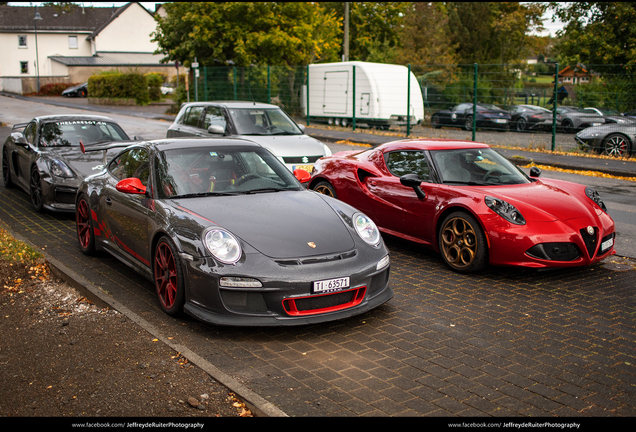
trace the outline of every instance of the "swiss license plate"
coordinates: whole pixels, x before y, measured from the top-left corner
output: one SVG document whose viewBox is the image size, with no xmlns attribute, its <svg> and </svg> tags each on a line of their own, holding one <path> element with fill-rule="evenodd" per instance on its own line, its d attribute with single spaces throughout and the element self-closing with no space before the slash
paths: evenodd
<svg viewBox="0 0 636 432">
<path fill-rule="evenodd" d="M 590 125 L 595 126 L 599 126 L 602 124 L 600 123 L 593 123 Z"/>
<path fill-rule="evenodd" d="M 494 119 L 495 124 L 496 123 L 500 123 L 504 124 L 507 123 L 507 119 Z"/>
<path fill-rule="evenodd" d="M 295 167 L 294 165 L 294 170 L 297 169 L 301 169 L 306 171 L 311 174 L 311 173 L 313 169 L 313 165 L 296 165 Z"/>
<path fill-rule="evenodd" d="M 609 239 L 601 243 L 601 251 L 605 251 L 613 246 L 614 242 L 614 239 L 612 238 Z"/>
<path fill-rule="evenodd" d="M 341 278 L 336 278 L 327 280 L 317 281 L 313 282 L 313 289 L 314 293 L 322 293 L 342 290 L 342 289 L 350 287 L 350 277 L 343 277 Z"/>
</svg>

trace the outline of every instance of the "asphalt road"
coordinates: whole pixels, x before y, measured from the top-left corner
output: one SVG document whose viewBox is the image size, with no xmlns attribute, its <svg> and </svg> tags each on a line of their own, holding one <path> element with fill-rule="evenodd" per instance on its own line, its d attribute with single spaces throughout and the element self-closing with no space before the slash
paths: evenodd
<svg viewBox="0 0 636 432">
<path fill-rule="evenodd" d="M 291 328 L 227 328 L 208 325 L 189 318 L 173 319 L 160 312 L 152 284 L 109 256 L 86 257 L 78 249 L 73 217 L 33 212 L 27 194 L 0 186 L 0 222 L 40 249 L 78 284 L 118 307 L 162 341 L 188 357 L 247 401 L 255 395 L 258 403 L 290 416 L 376 416 L 507 417 L 564 418 L 632 417 L 636 415 L 636 260 L 615 259 L 587 268 L 541 272 L 519 269 L 492 268 L 478 275 L 462 276 L 447 270 L 438 255 L 412 244 L 387 237 L 392 261 L 391 283 L 396 295 L 390 302 L 364 315 L 332 323 Z M 128 132 L 150 138 L 161 138 L 169 123 L 111 114 Z M 0 97 L 0 121 L 7 123 L 23 122 L 42 111 L 42 103 L 15 104 Z M 629 201 L 616 200 L 616 204 L 631 206 Z"/>
</svg>

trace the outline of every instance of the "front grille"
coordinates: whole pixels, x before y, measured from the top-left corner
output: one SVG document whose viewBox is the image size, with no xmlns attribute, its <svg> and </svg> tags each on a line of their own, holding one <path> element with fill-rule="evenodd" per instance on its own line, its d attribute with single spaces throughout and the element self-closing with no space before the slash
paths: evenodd
<svg viewBox="0 0 636 432">
<path fill-rule="evenodd" d="M 581 235 L 586 246 L 587 251 L 590 258 L 594 257 L 596 250 L 598 246 L 598 228 L 594 228 L 594 232 L 592 235 L 588 234 L 587 230 L 588 229 L 584 228 L 580 230 Z"/>
<path fill-rule="evenodd" d="M 277 260 L 275 262 L 280 265 L 288 265 L 286 266 L 299 265 L 314 264 L 342 260 L 354 257 L 357 255 L 357 250 L 352 251 L 340 254 L 315 257 L 301 259 L 297 259 Z"/>
<path fill-rule="evenodd" d="M 361 303 L 364 298 L 366 291 L 366 287 L 362 287 L 346 291 L 321 295 L 304 297 L 291 298 L 283 300 L 283 306 L 288 314 L 293 316 L 308 315 L 312 315 L 336 311 L 356 306 Z"/>
<path fill-rule="evenodd" d="M 300 164 L 315 163 L 318 159 L 322 157 L 323 156 L 301 156 L 299 157 L 283 157 L 284 162 L 288 164 L 297 163 L 295 164 Z"/>
<path fill-rule="evenodd" d="M 222 289 L 220 291 L 221 297 L 226 308 L 233 311 L 245 313 L 265 313 L 268 309 L 262 293 L 242 291 L 234 291 Z"/>
<path fill-rule="evenodd" d="M 541 259 L 559 261 L 572 261 L 580 257 L 580 251 L 576 244 L 565 242 L 554 242 L 552 243 L 544 243 L 536 245 L 529 249 L 526 253 L 530 256 Z"/>
</svg>

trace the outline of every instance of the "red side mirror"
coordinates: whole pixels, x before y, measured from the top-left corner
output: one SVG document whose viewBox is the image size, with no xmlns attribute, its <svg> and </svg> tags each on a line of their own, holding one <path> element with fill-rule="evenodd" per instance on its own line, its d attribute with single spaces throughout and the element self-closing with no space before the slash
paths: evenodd
<svg viewBox="0 0 636 432">
<path fill-rule="evenodd" d="M 309 181 L 311 178 L 311 174 L 306 171 L 302 169 L 295 169 L 293 173 L 297 180 L 301 182 L 301 183 L 305 183 Z"/>
<path fill-rule="evenodd" d="M 140 179 L 133 177 L 124 179 L 117 183 L 116 188 L 119 192 L 133 194 L 146 194 L 146 187 L 142 184 Z"/>
</svg>

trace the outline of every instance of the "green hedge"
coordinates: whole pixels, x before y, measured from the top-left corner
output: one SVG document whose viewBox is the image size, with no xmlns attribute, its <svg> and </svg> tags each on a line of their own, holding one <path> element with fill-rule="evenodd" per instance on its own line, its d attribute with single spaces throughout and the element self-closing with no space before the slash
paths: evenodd
<svg viewBox="0 0 636 432">
<path fill-rule="evenodd" d="M 140 73 L 129 73 L 110 72 L 91 76 L 88 81 L 88 92 L 91 97 L 100 98 L 134 98 L 138 105 L 146 105 L 150 100 L 147 77 Z"/>
</svg>

